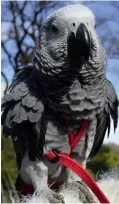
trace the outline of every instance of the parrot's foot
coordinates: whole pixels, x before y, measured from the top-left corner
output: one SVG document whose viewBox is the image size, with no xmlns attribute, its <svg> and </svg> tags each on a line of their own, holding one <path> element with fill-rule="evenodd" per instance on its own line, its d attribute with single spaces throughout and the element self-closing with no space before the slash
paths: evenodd
<svg viewBox="0 0 119 204">
<path fill-rule="evenodd" d="M 79 199 L 84 203 L 95 203 L 95 202 L 94 198 L 92 194 L 89 190 L 88 188 L 83 182 L 77 181 L 76 184 L 79 190 Z"/>
<path fill-rule="evenodd" d="M 47 203 L 64 203 L 64 199 L 63 199 L 62 195 L 59 194 L 47 187 L 48 188 L 42 189 L 37 189 L 36 192 L 39 197 L 42 197 L 42 200 L 45 201 L 47 200 Z"/>
<path fill-rule="evenodd" d="M 79 182 L 74 182 L 68 183 L 68 182 L 63 185 L 63 187 L 61 187 L 61 195 L 63 195 L 64 199 L 65 202 L 68 203 L 73 203 L 71 202 L 78 203 L 80 200 L 83 203 L 95 203 L 95 201 L 93 197 L 93 196 L 89 190 L 86 185 L 85 185 L 81 182 L 77 181 Z"/>
<path fill-rule="evenodd" d="M 45 194 L 45 195 L 50 203 L 65 203 L 62 195 L 59 194 L 50 189 L 46 189 L 48 190 L 44 190 L 46 191 Z"/>
<path fill-rule="evenodd" d="M 30 161 L 28 156 L 25 156 L 23 160 L 22 161 L 21 169 L 20 170 L 20 174 L 24 182 L 32 184 L 34 188 L 36 193 L 45 200 L 47 199 L 50 203 L 64 203 L 63 198 L 63 197 L 49 188 L 48 189 L 47 181 L 48 175 L 48 171 L 47 167 L 43 162 L 38 160 L 36 161 Z"/>
</svg>

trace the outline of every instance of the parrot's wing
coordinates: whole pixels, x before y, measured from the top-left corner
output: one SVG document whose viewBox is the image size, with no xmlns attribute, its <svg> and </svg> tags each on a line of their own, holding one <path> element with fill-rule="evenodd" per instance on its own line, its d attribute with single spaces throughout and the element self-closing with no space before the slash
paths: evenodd
<svg viewBox="0 0 119 204">
<path fill-rule="evenodd" d="M 36 144 L 37 136 L 37 132 L 35 126 L 37 122 L 38 124 L 41 119 L 44 110 L 42 88 L 41 90 L 39 86 L 37 86 L 37 78 L 34 67 L 30 65 L 25 67 L 21 67 L 16 75 L 12 84 L 9 89 L 9 93 L 3 97 L 2 108 L 3 111 L 1 120 L 2 120 L 3 129 L 3 133 L 5 136 L 9 136 L 9 134 L 12 138 L 14 147 L 16 152 L 18 163 L 20 163 L 19 160 L 21 160 L 27 148 L 29 149 L 32 158 L 35 153 Z M 37 131 L 40 132 L 40 130 Z"/>
<path fill-rule="evenodd" d="M 101 147 L 105 136 L 106 131 L 108 130 L 108 137 L 110 133 L 110 126 L 111 118 L 112 118 L 114 126 L 114 132 L 117 127 L 118 119 L 118 106 L 119 104 L 116 93 L 110 81 L 108 79 L 106 82 L 106 97 L 104 109 L 103 111 L 97 119 L 97 128 L 94 140 L 94 143 L 90 154 L 89 157 L 93 157 L 97 154 Z"/>
</svg>

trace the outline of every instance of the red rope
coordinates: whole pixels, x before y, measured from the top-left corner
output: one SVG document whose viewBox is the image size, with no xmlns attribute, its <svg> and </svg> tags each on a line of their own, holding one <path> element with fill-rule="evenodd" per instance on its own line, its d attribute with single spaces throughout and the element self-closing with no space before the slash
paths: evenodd
<svg viewBox="0 0 119 204">
<path fill-rule="evenodd" d="M 68 155 L 56 153 L 51 151 L 52 152 L 50 152 L 45 156 L 49 159 L 47 160 L 51 160 L 51 161 L 56 158 L 57 155 L 59 159 L 59 163 L 60 163 L 66 167 L 70 169 L 79 176 L 80 176 L 80 177 L 88 186 L 93 192 L 101 203 L 110 203 L 109 201 L 104 194 L 97 184 L 86 170 L 77 162 L 68 156 Z"/>
</svg>

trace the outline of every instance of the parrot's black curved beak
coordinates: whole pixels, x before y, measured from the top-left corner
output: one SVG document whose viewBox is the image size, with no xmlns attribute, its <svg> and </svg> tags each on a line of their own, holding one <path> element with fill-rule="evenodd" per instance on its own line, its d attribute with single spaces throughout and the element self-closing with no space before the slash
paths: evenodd
<svg viewBox="0 0 119 204">
<path fill-rule="evenodd" d="M 78 27 L 79 28 L 77 30 L 75 35 L 74 32 L 71 32 L 68 37 L 68 52 L 69 58 L 73 58 L 84 57 L 84 60 L 88 60 L 90 55 L 91 45 L 91 38 L 88 30 L 84 23 L 81 23 Z"/>
</svg>

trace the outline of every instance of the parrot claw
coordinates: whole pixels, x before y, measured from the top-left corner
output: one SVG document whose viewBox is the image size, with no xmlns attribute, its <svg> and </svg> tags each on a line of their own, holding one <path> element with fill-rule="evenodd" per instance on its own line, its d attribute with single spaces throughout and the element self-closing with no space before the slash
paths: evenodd
<svg viewBox="0 0 119 204">
<path fill-rule="evenodd" d="M 94 198 L 92 194 L 89 190 L 87 186 L 81 181 L 82 182 L 78 181 L 77 180 L 76 184 L 79 190 L 79 199 L 84 202 L 91 203 L 95 203 L 95 202 Z"/>
<path fill-rule="evenodd" d="M 96 203 L 93 196 L 89 190 L 86 185 L 79 181 L 74 181 L 76 182 L 68 182 L 66 183 L 62 186 L 61 187 L 60 192 L 63 197 L 64 197 L 64 201 L 65 199 L 67 203 L 71 203 L 72 197 L 73 194 L 73 201 L 74 203 L 78 203 L 79 201 L 79 200 L 83 203 Z"/>
<path fill-rule="evenodd" d="M 49 189 L 48 192 L 47 197 L 50 203 L 65 203 L 62 195 L 59 194 Z"/>
<path fill-rule="evenodd" d="M 59 194 L 50 189 L 50 188 L 47 187 L 42 189 L 38 189 L 36 190 L 37 198 L 38 196 L 41 200 L 41 197 L 44 202 L 45 200 L 45 203 L 49 203 L 47 204 L 54 203 L 65 203 L 63 198 L 62 195 Z"/>
</svg>

